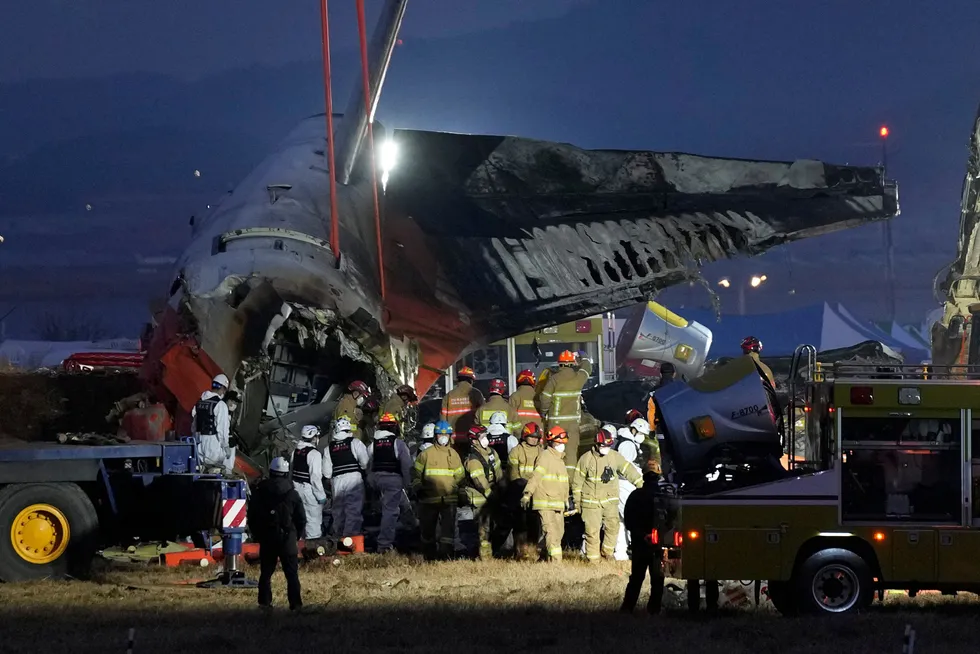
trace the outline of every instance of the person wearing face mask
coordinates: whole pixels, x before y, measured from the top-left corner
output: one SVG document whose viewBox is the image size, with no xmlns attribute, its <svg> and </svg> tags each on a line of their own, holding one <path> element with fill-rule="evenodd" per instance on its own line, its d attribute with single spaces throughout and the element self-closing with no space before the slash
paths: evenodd
<svg viewBox="0 0 980 654">
<path fill-rule="evenodd" d="M 332 516 L 334 533 L 338 538 L 350 536 L 360 543 L 363 539 L 362 529 L 363 525 L 364 481 L 363 476 L 368 464 L 368 451 L 364 444 L 354 437 L 352 425 L 347 418 L 343 417 L 336 421 L 332 440 L 323 461 L 323 476 L 331 481 L 332 495 Z"/>
<path fill-rule="evenodd" d="M 338 420 L 342 417 L 346 417 L 350 422 L 353 434 L 360 436 L 359 431 L 359 426 L 362 421 L 364 416 L 362 407 L 370 395 L 370 389 L 363 381 L 357 380 L 350 383 L 346 391 L 340 398 L 334 412 L 334 419 Z"/>
<path fill-rule="evenodd" d="M 417 451 L 420 453 L 433 446 L 435 441 L 435 423 L 428 423 L 422 427 L 420 438 L 420 443 Z"/>
<path fill-rule="evenodd" d="M 466 476 L 463 486 L 463 498 L 474 511 L 474 519 L 477 523 L 479 542 L 479 558 L 485 560 L 492 558 L 492 549 L 490 539 L 491 517 L 503 477 L 503 473 L 498 453 L 491 446 L 487 429 L 479 425 L 473 425 L 468 434 L 471 441 L 469 453 L 464 463 Z"/>
<path fill-rule="evenodd" d="M 622 476 L 639 489 L 643 483 L 642 476 L 635 466 L 612 448 L 615 441 L 616 427 L 607 424 L 597 433 L 595 446 L 580 457 L 572 475 L 571 490 L 574 505 L 581 513 L 585 529 L 585 558 L 592 563 L 601 557 L 612 558 L 620 524 L 619 509 L 619 490 L 618 477 Z M 606 537 L 599 542 L 604 527 Z"/>
<path fill-rule="evenodd" d="M 542 451 L 540 443 L 542 433 L 537 422 L 529 422 L 522 430 L 520 443 L 509 451 L 507 475 L 508 483 L 508 503 L 513 514 L 514 552 L 517 559 L 528 560 L 533 557 L 535 546 L 539 539 L 540 529 L 536 512 L 520 507 L 520 501 L 527 484 L 533 474 Z"/>
<path fill-rule="evenodd" d="M 547 558 L 552 561 L 562 561 L 561 541 L 564 535 L 564 519 L 568 506 L 569 484 L 565 460 L 565 452 L 569 437 L 563 427 L 555 425 L 549 432 L 547 438 L 549 446 L 539 455 L 534 471 L 524 490 L 520 501 L 522 509 L 532 508 L 538 515 L 542 530 Z M 566 514 L 571 515 L 576 512 L 573 507 Z"/>
<path fill-rule="evenodd" d="M 459 484 L 464 480 L 465 474 L 461 458 L 450 445 L 454 428 L 447 421 L 441 421 L 435 425 L 436 444 L 419 453 L 411 472 L 411 486 L 419 501 L 420 538 L 426 560 L 436 559 L 437 549 L 436 535 L 438 530 L 438 553 L 447 559 L 453 554 Z"/>
<path fill-rule="evenodd" d="M 650 431 L 648 423 L 642 418 L 636 418 L 629 426 L 619 429 L 614 449 L 618 452 L 640 472 L 640 446 L 649 435 Z M 623 521 L 626 501 L 635 489 L 634 485 L 629 481 L 621 476 L 618 481 L 619 487 L 619 505 L 620 527 L 614 554 L 615 560 L 628 560 L 628 551 L 629 543 L 627 530 Z M 659 465 L 659 457 L 650 459 Z"/>
</svg>

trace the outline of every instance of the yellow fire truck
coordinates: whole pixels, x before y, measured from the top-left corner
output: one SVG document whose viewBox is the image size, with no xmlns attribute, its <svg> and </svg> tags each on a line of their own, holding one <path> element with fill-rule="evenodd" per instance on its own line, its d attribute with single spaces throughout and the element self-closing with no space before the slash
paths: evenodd
<svg viewBox="0 0 980 654">
<path fill-rule="evenodd" d="M 681 556 L 671 574 L 690 579 L 768 579 L 770 599 L 781 613 L 844 613 L 868 606 L 887 589 L 906 589 L 911 597 L 921 590 L 980 592 L 980 499 L 973 503 L 980 474 L 980 458 L 973 459 L 980 427 L 972 411 L 980 409 L 980 374 L 966 368 L 882 367 L 840 364 L 821 370 L 811 346 L 801 346 L 794 359 L 788 412 L 804 414 L 803 434 L 781 433 L 778 420 L 773 397 L 747 357 L 691 383 L 676 382 L 655 395 L 665 437 L 664 451 L 678 485 L 679 521 L 670 556 Z M 786 446 L 789 470 L 777 461 Z"/>
</svg>

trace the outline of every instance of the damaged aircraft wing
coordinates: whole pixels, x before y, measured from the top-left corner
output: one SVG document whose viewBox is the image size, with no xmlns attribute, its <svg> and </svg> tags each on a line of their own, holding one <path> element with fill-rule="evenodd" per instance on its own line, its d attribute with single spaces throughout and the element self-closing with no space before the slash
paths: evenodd
<svg viewBox="0 0 980 654">
<path fill-rule="evenodd" d="M 400 157 L 385 190 L 384 252 L 388 290 L 389 328 L 395 333 L 422 334 L 423 363 L 438 370 L 447 367 L 470 342 L 482 343 L 645 301 L 658 290 L 692 277 L 700 265 L 728 257 L 758 254 L 773 246 L 897 216 L 897 184 L 883 180 L 880 168 L 829 165 L 818 161 L 768 162 L 641 151 L 584 150 L 567 144 L 511 137 L 466 135 L 397 129 L 393 136 Z"/>
</svg>

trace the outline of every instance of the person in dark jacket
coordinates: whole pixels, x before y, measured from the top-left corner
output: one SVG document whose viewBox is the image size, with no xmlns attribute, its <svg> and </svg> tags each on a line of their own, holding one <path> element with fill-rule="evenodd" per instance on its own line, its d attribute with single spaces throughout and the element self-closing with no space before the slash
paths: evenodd
<svg viewBox="0 0 980 654">
<path fill-rule="evenodd" d="M 624 523 L 631 536 L 632 554 L 632 564 L 631 573 L 620 610 L 625 613 L 633 613 L 648 569 L 651 583 L 651 592 L 646 611 L 653 616 L 661 612 L 664 587 L 664 576 L 661 564 L 663 551 L 659 543 L 659 535 L 656 539 L 652 535 L 656 530 L 670 529 L 673 517 L 665 500 L 667 496 L 660 490 L 661 470 L 660 463 L 654 458 L 647 462 L 642 485 L 629 495 L 624 508 Z"/>
<path fill-rule="evenodd" d="M 277 457 L 271 462 L 269 478 L 260 482 L 254 492 L 248 507 L 248 521 L 260 547 L 260 573 L 258 599 L 259 606 L 272 607 L 271 579 L 279 562 L 287 581 L 287 593 L 290 609 L 295 611 L 302 608 L 301 588 L 298 573 L 298 538 L 304 534 L 306 527 L 306 518 L 303 502 L 288 477 L 289 465 L 283 457 Z"/>
</svg>

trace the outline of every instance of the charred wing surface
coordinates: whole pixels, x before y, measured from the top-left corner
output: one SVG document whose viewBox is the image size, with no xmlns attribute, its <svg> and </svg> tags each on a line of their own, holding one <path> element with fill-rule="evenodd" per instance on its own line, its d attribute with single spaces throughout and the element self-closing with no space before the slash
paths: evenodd
<svg viewBox="0 0 980 654">
<path fill-rule="evenodd" d="M 967 165 L 962 192 L 959 237 L 956 257 L 946 270 L 936 275 L 935 286 L 936 295 L 946 301 L 943 321 L 934 326 L 932 335 L 933 355 L 937 364 L 953 364 L 961 354 L 964 320 L 970 316 L 969 306 L 978 301 L 980 285 L 980 244 L 978 240 L 980 224 L 980 110 L 979 108 L 971 132 Z M 945 271 L 945 278 L 940 280 Z"/>
<path fill-rule="evenodd" d="M 892 217 L 899 213 L 895 183 L 883 184 L 879 169 L 838 166 L 815 161 L 773 162 L 725 159 L 673 153 L 585 150 L 566 144 L 517 138 L 396 130 L 400 161 L 391 174 L 386 193 L 387 214 L 417 224 L 473 321 L 489 340 L 642 301 L 656 291 L 689 277 L 698 265 L 728 257 L 758 254 L 775 245 Z M 395 270 L 394 279 L 414 277 L 412 270 Z"/>
</svg>

